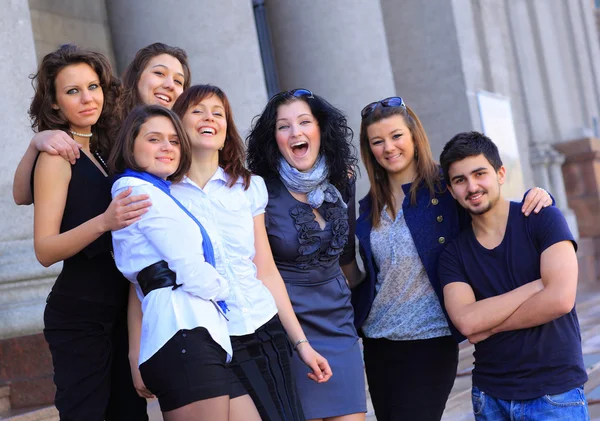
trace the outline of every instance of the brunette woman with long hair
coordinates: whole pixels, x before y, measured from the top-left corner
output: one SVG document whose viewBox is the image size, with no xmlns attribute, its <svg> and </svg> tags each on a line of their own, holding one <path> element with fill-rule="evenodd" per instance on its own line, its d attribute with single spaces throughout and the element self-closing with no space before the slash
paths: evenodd
<svg viewBox="0 0 600 421">
<path fill-rule="evenodd" d="M 111 201 L 110 190 L 111 183 L 104 163 L 111 149 L 114 136 L 113 129 L 119 126 L 120 112 L 118 107 L 121 83 L 113 76 L 109 62 L 103 55 L 82 50 L 72 45 L 65 45 L 44 57 L 34 78 L 35 94 L 29 112 L 34 130 L 61 130 L 81 147 L 82 157 L 72 165 L 61 157 L 42 152 L 35 163 L 33 182 L 34 202 L 34 245 L 37 258 L 45 267 L 64 260 L 62 270 L 48 297 L 44 317 L 44 335 L 49 345 L 54 367 L 54 381 L 57 388 L 55 402 L 62 420 L 147 420 L 145 401 L 137 396 L 133 387 L 127 361 L 127 336 L 125 320 L 128 285 L 113 263 L 110 231 L 122 228 L 139 219 L 143 209 L 123 213 L 126 194 L 121 194 Z"/>
</svg>

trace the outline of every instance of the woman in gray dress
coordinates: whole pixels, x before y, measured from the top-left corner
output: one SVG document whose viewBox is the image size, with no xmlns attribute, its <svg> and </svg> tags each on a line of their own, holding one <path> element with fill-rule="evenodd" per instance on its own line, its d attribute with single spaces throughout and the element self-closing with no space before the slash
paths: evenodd
<svg viewBox="0 0 600 421">
<path fill-rule="evenodd" d="M 266 211 L 266 228 L 276 264 L 284 280 L 295 312 L 313 348 L 328 360 L 334 374 L 327 384 L 316 384 L 306 377 L 304 364 L 295 356 L 293 362 L 300 398 L 307 419 L 321 420 L 359 421 L 365 419 L 366 405 L 363 365 L 356 331 L 353 325 L 353 311 L 350 301 L 350 292 L 346 279 L 351 283 L 360 281 L 362 274 L 356 267 L 354 245 L 355 204 L 354 191 L 356 156 L 351 143 L 352 133 L 343 114 L 322 98 L 305 89 L 280 92 L 270 100 L 262 114 L 256 120 L 248 139 L 248 163 L 250 170 L 264 178 L 270 196 Z M 344 266 L 344 275 L 339 265 Z"/>
</svg>

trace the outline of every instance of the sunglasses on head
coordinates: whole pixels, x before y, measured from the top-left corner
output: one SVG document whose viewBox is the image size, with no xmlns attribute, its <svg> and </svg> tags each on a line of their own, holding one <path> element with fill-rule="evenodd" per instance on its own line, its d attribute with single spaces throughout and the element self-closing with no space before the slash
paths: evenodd
<svg viewBox="0 0 600 421">
<path fill-rule="evenodd" d="M 294 90 L 284 91 L 274 95 L 269 101 L 270 102 L 277 98 L 288 96 L 299 97 L 306 97 L 311 99 L 315 98 L 313 94 L 310 90 L 306 89 L 292 89 Z"/>
<path fill-rule="evenodd" d="M 361 112 L 361 117 L 364 118 L 371 114 L 380 104 L 383 107 L 401 107 L 406 108 L 406 105 L 401 97 L 393 96 L 395 97 L 390 97 L 383 99 L 379 101 L 373 102 L 364 107 Z"/>
</svg>

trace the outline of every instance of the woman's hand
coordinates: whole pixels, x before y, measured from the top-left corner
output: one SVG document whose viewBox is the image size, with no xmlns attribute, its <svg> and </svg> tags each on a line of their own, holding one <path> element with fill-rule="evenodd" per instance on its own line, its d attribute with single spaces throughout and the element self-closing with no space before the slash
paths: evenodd
<svg viewBox="0 0 600 421">
<path fill-rule="evenodd" d="M 326 383 L 333 374 L 327 360 L 314 350 L 308 342 L 301 342 L 296 348 L 299 358 L 313 371 L 306 374 L 310 379 L 318 383 Z"/>
<path fill-rule="evenodd" d="M 145 194 L 130 196 L 133 188 L 129 187 L 117 195 L 111 202 L 108 208 L 102 215 L 102 226 L 105 231 L 115 231 L 126 227 L 140 220 L 142 215 L 148 211 L 148 207 L 152 205 L 149 200 L 149 195 Z"/>
<path fill-rule="evenodd" d="M 150 399 L 155 397 L 153 393 L 146 387 L 143 381 L 137 362 L 130 362 L 130 366 L 134 388 L 136 389 L 137 394 L 141 397 L 145 398 Z"/>
<path fill-rule="evenodd" d="M 59 155 L 69 162 L 73 165 L 80 156 L 80 145 L 65 132 L 61 130 L 46 130 L 36 134 L 31 141 L 31 145 L 35 147 L 38 151 L 45 152 L 51 155 Z"/>
<path fill-rule="evenodd" d="M 542 208 L 547 207 L 552 205 L 552 199 L 549 193 L 543 189 L 539 187 L 535 187 L 529 191 L 523 202 L 522 212 L 528 217 L 532 211 L 537 214 Z"/>
</svg>

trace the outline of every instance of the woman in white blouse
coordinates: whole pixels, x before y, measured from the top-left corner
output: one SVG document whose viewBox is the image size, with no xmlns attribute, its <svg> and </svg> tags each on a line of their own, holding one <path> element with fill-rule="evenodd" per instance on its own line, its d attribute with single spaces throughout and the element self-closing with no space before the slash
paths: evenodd
<svg viewBox="0 0 600 421">
<path fill-rule="evenodd" d="M 227 315 L 233 350 L 230 402 L 230 420 L 305 420 L 289 363 L 293 344 L 300 357 L 309 367 L 307 375 L 316 382 L 326 382 L 332 373 L 326 360 L 313 349 L 306 339 L 291 306 L 284 284 L 274 263 L 264 224 L 264 211 L 268 198 L 266 188 L 262 178 L 250 175 L 244 165 L 245 158 L 243 143 L 234 123 L 229 101 L 221 89 L 208 85 L 198 85 L 185 90 L 172 109 L 181 117 L 192 146 L 192 164 L 187 177 L 172 187 L 173 194 L 204 224 L 213 243 L 217 270 L 228 282 L 230 290 Z"/>
<path fill-rule="evenodd" d="M 118 176 L 112 188 L 113 197 L 131 187 L 135 194 L 149 194 L 152 205 L 140 220 L 125 228 L 113 233 L 115 261 L 119 269 L 135 288 L 135 294 L 142 303 L 141 345 L 139 361 L 142 378 L 149 390 L 157 396 L 165 421 L 228 420 L 229 408 L 229 362 L 232 353 L 225 314 L 226 306 L 223 301 L 229 293 L 228 282 L 215 270 L 211 243 L 203 228 L 170 194 L 170 181 L 180 181 L 189 168 L 191 160 L 191 144 L 176 113 L 160 106 L 142 106 L 133 110 L 126 119 L 109 159 L 109 169 Z"/>
</svg>

